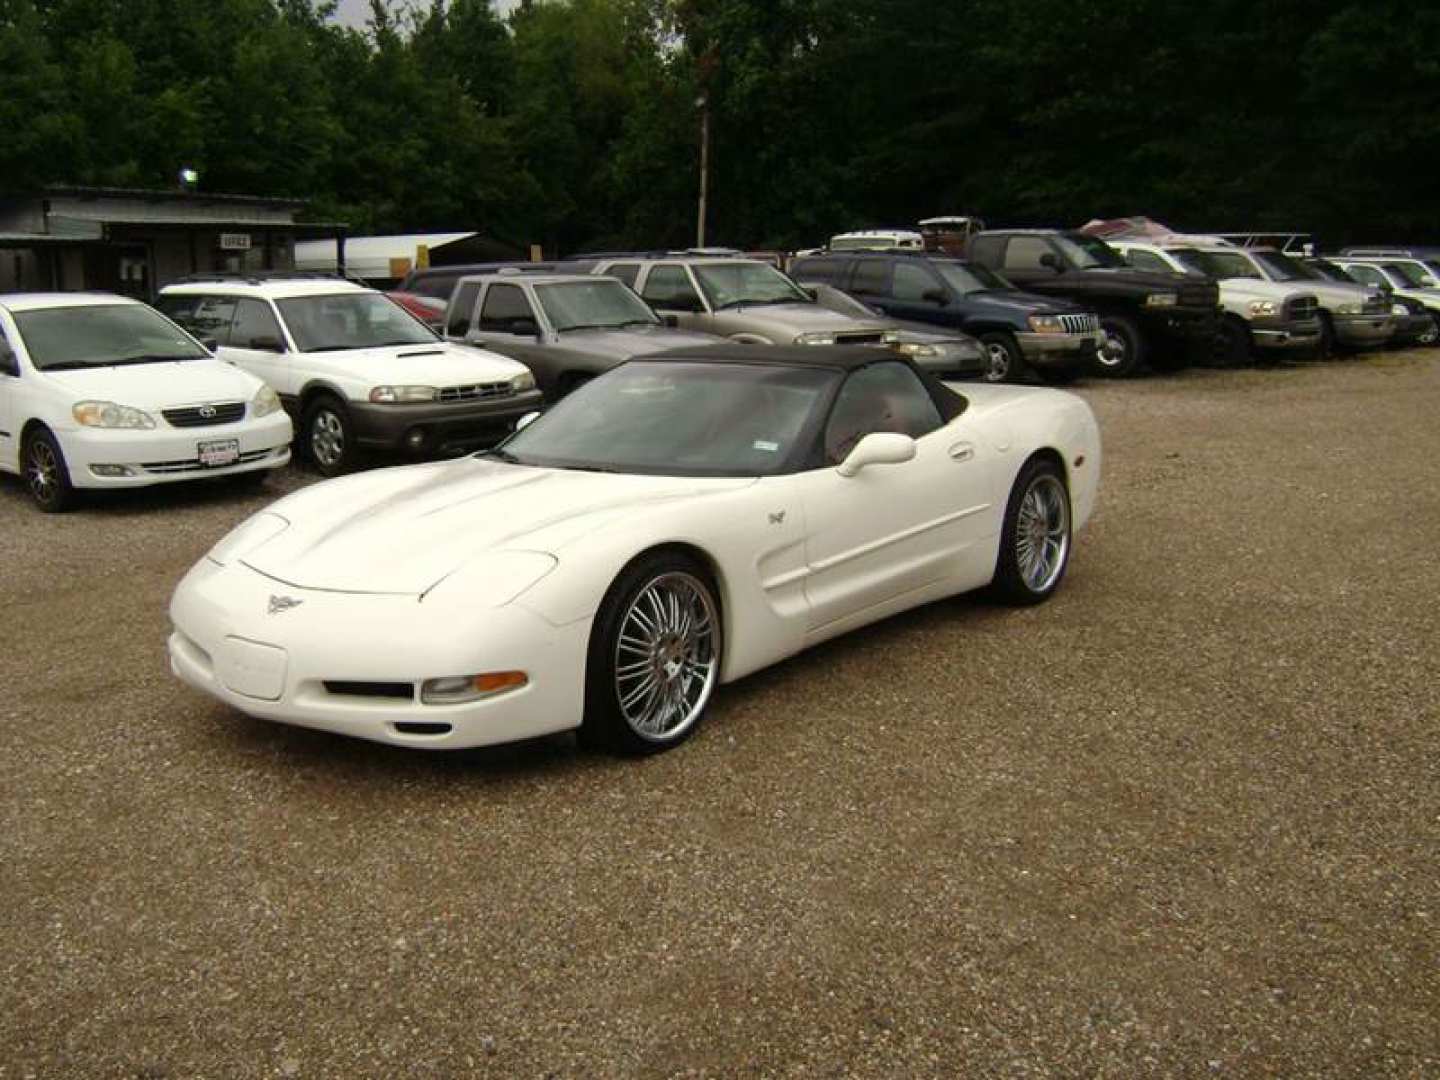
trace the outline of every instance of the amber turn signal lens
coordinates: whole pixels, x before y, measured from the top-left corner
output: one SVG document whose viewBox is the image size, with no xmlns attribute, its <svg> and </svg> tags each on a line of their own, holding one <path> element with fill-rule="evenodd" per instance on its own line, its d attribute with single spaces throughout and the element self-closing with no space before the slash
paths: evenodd
<svg viewBox="0 0 1440 1080">
<path fill-rule="evenodd" d="M 421 701 L 427 704 L 453 704 L 477 701 L 521 688 L 528 684 L 528 675 L 521 671 L 505 671 L 484 673 L 468 676 L 436 678 L 427 680 L 422 684 Z"/>
</svg>

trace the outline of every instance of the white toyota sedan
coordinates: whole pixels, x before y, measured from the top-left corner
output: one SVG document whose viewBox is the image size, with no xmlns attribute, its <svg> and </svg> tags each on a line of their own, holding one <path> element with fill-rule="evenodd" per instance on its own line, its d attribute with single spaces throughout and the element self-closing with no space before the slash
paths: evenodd
<svg viewBox="0 0 1440 1080">
<path fill-rule="evenodd" d="M 991 385 L 967 387 L 962 396 L 905 360 L 871 348 L 723 345 L 633 359 L 583 386 L 496 449 L 451 462 L 387 469 L 322 483 L 289 496 L 239 525 L 189 571 L 171 601 L 170 665 L 182 680 L 253 716 L 411 747 L 458 749 L 577 728 L 584 742 L 624 753 L 648 753 L 673 747 L 693 732 L 716 688 L 830 637 L 929 601 L 987 585 L 1009 603 L 1038 604 L 1059 588 L 1071 554 L 1072 533 L 1093 511 L 1100 470 L 1100 435 L 1087 403 L 1064 391 Z"/>
<path fill-rule="evenodd" d="M 115 294 L 0 294 L 0 470 L 21 475 L 37 507 L 48 512 L 68 510 L 76 502 L 76 489 L 133 487 L 206 476 L 249 475 L 257 478 L 289 461 L 292 427 L 275 392 L 261 380 L 217 359 L 181 328 L 145 304 Z"/>
</svg>

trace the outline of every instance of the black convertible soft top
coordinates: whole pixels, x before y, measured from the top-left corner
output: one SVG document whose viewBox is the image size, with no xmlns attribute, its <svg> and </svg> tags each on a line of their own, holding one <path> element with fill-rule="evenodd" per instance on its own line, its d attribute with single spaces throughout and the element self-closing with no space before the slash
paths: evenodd
<svg viewBox="0 0 1440 1080">
<path fill-rule="evenodd" d="M 925 386 L 945 423 L 962 413 L 968 404 L 965 398 L 942 383 L 934 375 L 915 365 L 908 357 L 871 345 L 841 345 L 827 346 L 724 343 L 718 345 L 680 348 L 634 357 L 638 361 L 660 359 L 752 365 L 819 368 L 848 373 L 879 362 L 899 362 L 910 368 Z"/>
</svg>

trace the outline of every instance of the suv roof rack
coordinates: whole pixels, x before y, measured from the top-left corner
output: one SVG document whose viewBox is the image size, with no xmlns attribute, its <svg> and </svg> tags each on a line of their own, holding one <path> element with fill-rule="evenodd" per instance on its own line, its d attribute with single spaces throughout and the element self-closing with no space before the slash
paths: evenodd
<svg viewBox="0 0 1440 1080">
<path fill-rule="evenodd" d="M 250 284 L 262 284 L 269 281 L 286 280 L 342 280 L 359 284 L 363 283 L 362 279 L 332 271 L 266 270 L 237 272 L 229 271 L 214 271 L 198 272 L 183 276 L 169 283 L 178 284 L 208 282 L 234 282 Z"/>
</svg>

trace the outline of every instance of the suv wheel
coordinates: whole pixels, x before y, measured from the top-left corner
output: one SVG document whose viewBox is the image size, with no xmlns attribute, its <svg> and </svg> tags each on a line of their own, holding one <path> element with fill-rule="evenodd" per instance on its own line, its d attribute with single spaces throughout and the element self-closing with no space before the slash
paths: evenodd
<svg viewBox="0 0 1440 1080">
<path fill-rule="evenodd" d="M 1096 354 L 1094 367 L 1098 373 L 1111 377 L 1126 377 L 1141 370 L 1144 359 L 1144 343 L 1138 327 L 1130 318 L 1116 315 L 1102 315 L 1100 321 L 1105 339 Z"/>
</svg>

